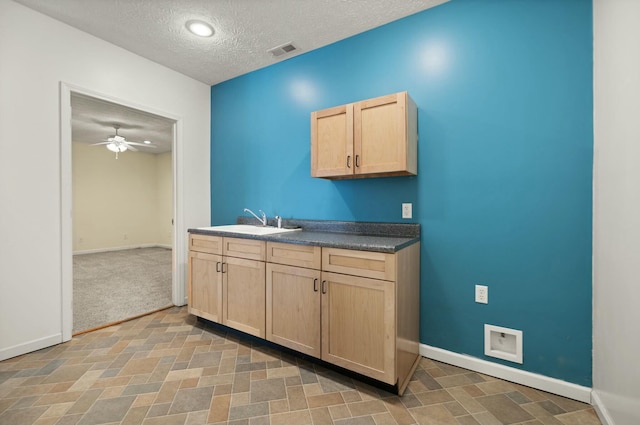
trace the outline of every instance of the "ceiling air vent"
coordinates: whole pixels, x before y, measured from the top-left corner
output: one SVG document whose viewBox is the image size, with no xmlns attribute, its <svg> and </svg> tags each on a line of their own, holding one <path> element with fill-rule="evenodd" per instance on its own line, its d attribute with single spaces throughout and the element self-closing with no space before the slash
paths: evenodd
<svg viewBox="0 0 640 425">
<path fill-rule="evenodd" d="M 282 45 L 281 45 L 268 50 L 267 52 L 271 53 L 275 58 L 279 57 L 283 55 L 288 54 L 297 50 L 297 46 L 296 48 L 292 43 L 287 43 Z"/>
</svg>

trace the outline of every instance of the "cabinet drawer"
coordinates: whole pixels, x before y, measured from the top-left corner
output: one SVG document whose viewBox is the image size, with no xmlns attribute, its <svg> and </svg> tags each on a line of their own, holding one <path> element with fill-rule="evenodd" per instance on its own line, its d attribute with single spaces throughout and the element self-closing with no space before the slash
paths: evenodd
<svg viewBox="0 0 640 425">
<path fill-rule="evenodd" d="M 311 246 L 291 244 L 271 242 L 267 242 L 267 262 L 301 267 L 315 269 L 320 269 L 321 261 L 321 248 L 316 246 Z"/>
<path fill-rule="evenodd" d="M 255 240 L 238 238 L 233 238 L 223 237 L 223 255 L 233 257 L 249 259 L 261 261 L 265 261 L 265 253 L 266 249 L 264 241 Z"/>
<path fill-rule="evenodd" d="M 222 237 L 218 236 L 214 236 L 197 234 L 190 234 L 189 239 L 189 250 L 194 251 L 212 254 L 222 254 Z"/>
<path fill-rule="evenodd" d="M 341 249 L 335 248 L 322 248 L 322 270 L 327 271 L 390 281 L 394 281 L 396 276 L 396 267 L 395 254 Z"/>
</svg>

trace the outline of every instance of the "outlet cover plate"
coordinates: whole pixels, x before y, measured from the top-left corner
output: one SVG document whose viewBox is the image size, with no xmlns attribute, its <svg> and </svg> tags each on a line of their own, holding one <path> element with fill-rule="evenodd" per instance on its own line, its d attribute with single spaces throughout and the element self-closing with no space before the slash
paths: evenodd
<svg viewBox="0 0 640 425">
<path fill-rule="evenodd" d="M 412 203 L 402 203 L 402 218 L 405 219 L 411 219 L 412 217 Z"/>
<path fill-rule="evenodd" d="M 475 302 L 477 303 L 488 304 L 488 286 L 482 285 L 475 285 Z"/>
</svg>

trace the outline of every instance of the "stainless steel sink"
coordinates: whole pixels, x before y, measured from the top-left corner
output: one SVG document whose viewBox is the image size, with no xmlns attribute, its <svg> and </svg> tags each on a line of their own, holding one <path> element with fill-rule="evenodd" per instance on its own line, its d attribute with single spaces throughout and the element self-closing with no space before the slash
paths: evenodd
<svg viewBox="0 0 640 425">
<path fill-rule="evenodd" d="M 205 230 L 232 233 L 254 235 L 268 235 L 291 232 L 300 231 L 300 228 L 292 229 L 279 228 L 270 226 L 260 226 L 240 224 L 234 225 L 226 225 L 197 228 L 200 230 Z"/>
</svg>

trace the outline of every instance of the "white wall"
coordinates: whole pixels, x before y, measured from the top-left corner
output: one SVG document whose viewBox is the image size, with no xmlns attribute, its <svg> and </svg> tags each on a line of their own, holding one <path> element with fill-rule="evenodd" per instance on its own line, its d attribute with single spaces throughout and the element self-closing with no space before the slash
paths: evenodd
<svg viewBox="0 0 640 425">
<path fill-rule="evenodd" d="M 74 142 L 72 147 L 73 167 L 73 253 L 161 245 L 171 246 L 171 218 L 173 214 L 173 187 L 171 153 L 158 154 L 128 151 L 119 154 L 119 158 L 115 159 L 115 154 L 104 147 Z"/>
<path fill-rule="evenodd" d="M 210 220 L 209 159 L 210 127 L 210 87 L 31 10 L 10 0 L 0 0 L 0 315 L 0 359 L 61 341 L 62 323 L 61 295 L 62 289 L 62 268 L 61 245 L 65 237 L 61 232 L 61 166 L 60 81 L 121 100 L 128 104 L 151 108 L 156 113 L 161 111 L 181 121 L 179 164 L 189 164 L 181 169 L 182 179 L 177 190 L 181 193 L 183 218 L 176 231 L 178 235 L 186 235 L 186 228 L 207 225 Z M 180 274 L 186 270 L 186 250 L 185 256 L 176 260 Z"/>
<path fill-rule="evenodd" d="M 593 374 L 594 400 L 608 422 L 622 425 L 640 423 L 640 301 L 640 47 L 640 27 L 637 22 L 640 15 L 640 0 L 594 0 L 594 117 L 595 139 L 594 174 L 594 300 L 594 351 Z"/>
<path fill-rule="evenodd" d="M 157 195 L 156 203 L 157 207 L 156 223 L 156 227 L 158 231 L 157 238 L 157 243 L 161 245 L 168 246 L 172 246 L 172 229 L 173 211 L 172 207 L 173 203 L 173 183 L 172 160 L 172 152 L 165 153 L 156 155 L 156 173 Z"/>
</svg>

